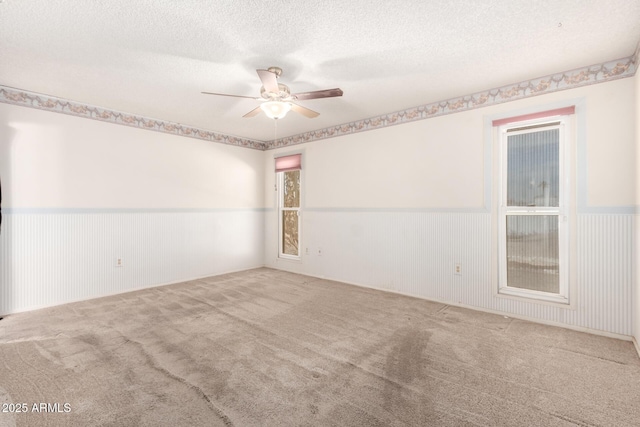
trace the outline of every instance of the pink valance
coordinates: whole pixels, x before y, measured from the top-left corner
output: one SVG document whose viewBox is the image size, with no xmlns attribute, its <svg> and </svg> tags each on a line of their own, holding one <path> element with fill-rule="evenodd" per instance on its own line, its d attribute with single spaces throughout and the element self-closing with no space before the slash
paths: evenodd
<svg viewBox="0 0 640 427">
<path fill-rule="evenodd" d="M 494 126 L 499 126 L 511 123 L 534 119 L 548 117 L 575 114 L 575 106 L 569 106 L 571 107 L 566 107 L 552 110 L 524 115 L 495 120 L 492 122 Z"/>
<path fill-rule="evenodd" d="M 275 158 L 275 172 L 280 172 L 296 170 L 301 170 L 301 154 L 292 155 L 281 157 Z"/>
</svg>

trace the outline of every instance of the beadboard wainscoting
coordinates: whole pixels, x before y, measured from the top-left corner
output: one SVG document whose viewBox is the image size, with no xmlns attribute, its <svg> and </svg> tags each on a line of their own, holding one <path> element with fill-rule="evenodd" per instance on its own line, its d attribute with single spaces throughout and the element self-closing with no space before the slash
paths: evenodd
<svg viewBox="0 0 640 427">
<path fill-rule="evenodd" d="M 260 209 L 178 211 L 34 212 L 18 210 L 3 214 L 2 231 L 0 235 L 0 314 L 7 314 L 203 277 L 262 266 L 264 258 L 264 212 Z"/>
<path fill-rule="evenodd" d="M 273 209 L 266 213 L 266 235 L 265 242 L 266 266 L 429 299 L 483 309 L 546 322 L 625 336 L 632 336 L 633 302 L 633 256 L 634 214 L 580 214 L 577 219 L 576 284 L 572 308 L 501 297 L 495 294 L 492 267 L 492 216 L 485 212 L 445 212 L 386 210 L 308 209 L 303 212 L 301 261 L 294 261 L 277 258 L 277 214 Z M 461 267 L 460 275 L 455 272 L 456 263 Z"/>
</svg>

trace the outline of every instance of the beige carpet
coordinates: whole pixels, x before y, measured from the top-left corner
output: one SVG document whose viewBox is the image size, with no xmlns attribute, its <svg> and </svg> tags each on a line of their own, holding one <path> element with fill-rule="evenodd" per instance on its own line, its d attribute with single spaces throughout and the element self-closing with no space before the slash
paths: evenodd
<svg viewBox="0 0 640 427">
<path fill-rule="evenodd" d="M 473 425 L 496 426 L 640 426 L 640 362 L 631 343 L 532 323 L 268 269 L 258 269 L 10 316 L 0 322 L 0 409 L 16 410 L 15 404 L 27 404 L 27 413 L 0 412 L 0 425 L 121 426 L 298 426 L 302 425 L 343 426 L 456 426 Z M 33 412 L 41 407 L 54 412 Z"/>
</svg>

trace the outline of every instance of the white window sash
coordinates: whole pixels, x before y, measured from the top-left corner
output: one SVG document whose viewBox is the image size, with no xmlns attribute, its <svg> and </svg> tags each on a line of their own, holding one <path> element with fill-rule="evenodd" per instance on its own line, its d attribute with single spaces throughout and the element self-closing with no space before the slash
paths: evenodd
<svg viewBox="0 0 640 427">
<path fill-rule="evenodd" d="M 499 206 L 498 210 L 499 218 L 499 254 L 498 293 L 505 295 L 509 295 L 565 304 L 569 304 L 569 242 L 570 234 L 569 217 L 570 183 L 568 169 L 569 145 L 567 116 L 546 118 L 517 123 L 509 123 L 498 128 L 500 151 L 500 171 Z M 559 294 L 512 287 L 508 286 L 507 277 L 507 229 L 506 225 L 507 217 L 516 215 L 531 216 L 558 216 Z M 533 133 L 554 129 L 559 129 L 559 206 L 551 207 L 507 206 L 507 198 L 508 168 L 507 159 L 508 137 L 526 133 Z M 544 127 L 507 132 L 507 129 L 518 128 L 534 125 L 541 125 L 546 123 L 551 124 Z M 557 122 L 561 123 L 554 125 L 550 125 Z"/>
<path fill-rule="evenodd" d="M 284 207 L 284 173 L 287 171 L 277 172 L 278 192 L 278 254 L 279 258 L 294 260 L 301 260 L 301 207 Z M 286 211 L 296 211 L 298 218 L 298 255 L 292 255 L 284 253 L 283 240 L 284 235 L 283 212 Z M 300 191 L 302 194 L 302 173 L 300 176 Z M 302 198 L 300 198 L 300 202 L 302 202 Z"/>
</svg>

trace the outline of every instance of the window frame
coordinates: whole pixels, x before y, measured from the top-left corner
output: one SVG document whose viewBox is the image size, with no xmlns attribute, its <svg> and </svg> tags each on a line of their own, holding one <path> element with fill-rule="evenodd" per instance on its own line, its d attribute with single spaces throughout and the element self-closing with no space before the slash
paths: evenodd
<svg viewBox="0 0 640 427">
<path fill-rule="evenodd" d="M 302 236 L 302 211 L 302 196 L 303 176 L 302 169 L 297 169 L 300 174 L 300 185 L 299 189 L 300 193 L 300 202 L 298 207 L 284 207 L 284 175 L 287 171 L 276 172 L 277 193 L 278 231 L 278 258 L 297 261 L 301 260 Z M 284 253 L 284 249 L 283 244 L 284 236 L 283 215 L 284 211 L 297 211 L 298 221 L 298 255 L 296 256 Z"/>
<path fill-rule="evenodd" d="M 517 297 L 560 304 L 568 306 L 571 302 L 572 262 L 571 246 L 574 223 L 571 206 L 575 191 L 572 187 L 572 158 L 573 146 L 571 132 L 571 116 L 564 114 L 511 122 L 498 126 L 498 145 L 499 159 L 497 220 L 498 224 L 498 276 L 497 291 L 499 295 Z M 515 215 L 536 216 L 552 215 L 558 217 L 558 223 L 559 293 L 546 292 L 508 286 L 507 275 L 507 217 Z M 508 136 L 545 131 L 552 129 L 559 129 L 559 198 L 557 207 L 507 206 L 508 165 L 507 158 Z"/>
</svg>

